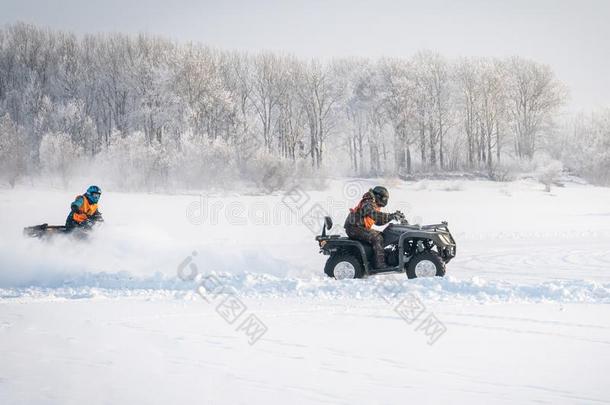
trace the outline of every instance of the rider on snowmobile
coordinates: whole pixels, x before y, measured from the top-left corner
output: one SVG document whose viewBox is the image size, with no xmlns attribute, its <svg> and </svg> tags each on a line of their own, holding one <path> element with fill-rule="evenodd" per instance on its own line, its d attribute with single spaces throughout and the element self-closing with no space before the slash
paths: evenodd
<svg viewBox="0 0 610 405">
<path fill-rule="evenodd" d="M 389 192 L 384 186 L 376 186 L 363 195 L 361 200 L 355 208 L 351 209 L 349 214 L 345 222 L 344 227 L 349 238 L 362 241 L 370 244 L 373 248 L 375 256 L 375 268 L 386 268 L 385 255 L 383 247 L 383 238 L 381 232 L 372 229 L 373 225 L 381 226 L 393 220 L 401 219 L 403 216 L 398 210 L 394 213 L 387 213 L 381 212 L 380 208 L 387 205 L 389 197 Z"/>
<path fill-rule="evenodd" d="M 101 213 L 98 209 L 98 203 L 102 191 L 98 186 L 92 185 L 87 189 L 85 194 L 76 196 L 76 198 L 71 205 L 71 210 L 66 221 L 66 227 L 68 230 L 76 228 L 91 228 L 96 222 L 103 221 Z"/>
</svg>

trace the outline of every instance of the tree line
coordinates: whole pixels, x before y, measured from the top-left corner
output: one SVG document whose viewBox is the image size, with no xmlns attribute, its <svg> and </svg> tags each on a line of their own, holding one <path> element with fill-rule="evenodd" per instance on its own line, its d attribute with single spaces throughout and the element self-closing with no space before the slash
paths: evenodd
<svg viewBox="0 0 610 405">
<path fill-rule="evenodd" d="M 128 170 L 134 177 L 133 183 L 176 181 L 187 188 L 206 184 L 205 177 L 214 174 L 222 182 L 235 178 L 281 184 L 288 174 L 312 175 L 321 171 L 363 176 L 402 175 L 425 171 L 485 170 L 492 175 L 504 161 L 529 162 L 541 151 L 561 155 L 556 145 L 562 132 L 557 130 L 557 116 L 568 94 L 549 66 L 521 58 L 466 58 L 451 60 L 431 51 L 422 51 L 408 58 L 303 60 L 287 54 L 264 52 L 253 54 L 215 49 L 196 43 L 179 43 L 147 35 L 129 36 L 121 34 L 76 35 L 19 23 L 0 29 L 0 154 L 5 179 L 12 183 L 24 175 L 50 172 L 67 179 L 87 159 L 114 170 L 120 178 Z"/>
</svg>

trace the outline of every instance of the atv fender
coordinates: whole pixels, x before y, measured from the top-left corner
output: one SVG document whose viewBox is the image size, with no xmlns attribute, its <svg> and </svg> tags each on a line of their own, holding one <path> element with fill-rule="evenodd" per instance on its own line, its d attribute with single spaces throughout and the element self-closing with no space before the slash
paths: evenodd
<svg viewBox="0 0 610 405">
<path fill-rule="evenodd" d="M 328 240 L 324 247 L 322 249 L 325 254 L 331 255 L 340 250 L 352 252 L 354 254 L 360 259 L 367 274 L 369 273 L 369 256 L 372 256 L 372 248 L 368 245 L 365 246 L 362 242 L 345 238 L 335 239 Z"/>
</svg>

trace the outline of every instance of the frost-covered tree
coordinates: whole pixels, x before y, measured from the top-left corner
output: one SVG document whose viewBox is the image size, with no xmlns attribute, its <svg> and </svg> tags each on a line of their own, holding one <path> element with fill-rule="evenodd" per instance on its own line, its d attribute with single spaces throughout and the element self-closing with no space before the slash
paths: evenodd
<svg viewBox="0 0 610 405">
<path fill-rule="evenodd" d="M 493 174 L 502 158 L 524 167 L 537 152 L 547 152 L 581 173 L 600 173 L 606 158 L 605 123 L 599 114 L 580 128 L 587 143 L 574 139 L 588 163 L 558 152 L 558 143 L 568 140 L 567 131 L 552 125 L 565 98 L 565 90 L 549 67 L 519 57 L 502 60 L 486 58 L 451 60 L 431 51 L 420 52 L 410 57 L 391 59 L 300 60 L 294 57 L 271 52 L 255 54 L 210 48 L 198 43 L 178 43 L 154 36 L 114 34 L 78 36 L 21 23 L 0 28 L 0 117 L 4 117 L 3 153 L 12 158 L 3 160 L 5 179 L 9 173 L 53 173 L 60 176 L 71 176 L 71 170 L 61 174 L 61 164 L 49 160 L 48 152 L 60 141 L 67 151 L 86 155 L 106 166 L 119 187 L 135 187 L 137 182 L 152 188 L 168 185 L 191 187 L 210 183 L 195 180 L 214 172 L 224 179 L 245 180 L 260 185 L 272 170 L 283 170 L 292 176 L 309 175 L 335 165 L 348 174 L 369 175 L 415 174 L 419 171 L 486 170 Z M 129 167 L 133 181 L 127 182 L 114 167 Z M 273 180 L 274 188 L 283 182 Z"/>
<path fill-rule="evenodd" d="M 417 131 L 416 116 L 416 83 L 412 65 L 406 60 L 389 60 L 381 60 L 379 67 L 380 73 L 380 101 L 388 121 L 392 124 L 394 136 L 395 171 L 400 174 L 405 168 L 407 173 L 412 173 L 412 163 L 411 148 L 415 141 Z"/>
<path fill-rule="evenodd" d="M 17 126 L 11 119 L 8 113 L 0 117 L 0 175 L 2 180 L 6 181 L 13 187 L 18 179 L 28 173 L 29 149 L 24 131 Z"/>
<path fill-rule="evenodd" d="M 563 168 L 563 166 L 561 162 L 550 158 L 546 155 L 542 155 L 537 158 L 536 164 L 535 175 L 538 181 L 544 185 L 546 192 L 550 192 L 552 184 L 558 184 Z"/>
<path fill-rule="evenodd" d="M 451 125 L 451 106 L 452 96 L 447 62 L 441 55 L 430 52 L 419 52 L 413 59 L 417 85 L 416 90 L 418 102 L 421 138 L 422 161 L 426 160 L 425 150 L 428 150 L 427 160 L 429 167 L 444 169 L 445 138 L 448 130 Z"/>
<path fill-rule="evenodd" d="M 262 128 L 262 136 L 265 148 L 270 151 L 272 147 L 272 137 L 274 120 L 282 98 L 287 89 L 288 81 L 286 66 L 282 58 L 272 53 L 262 53 L 254 58 L 253 62 L 254 66 L 253 73 L 252 102 L 257 115 L 259 117 Z"/>
<path fill-rule="evenodd" d="M 344 94 L 344 80 L 337 75 L 336 66 L 330 65 L 323 66 L 318 61 L 312 61 L 301 69 L 299 77 L 301 83 L 298 88 L 300 98 L 306 113 L 309 132 L 309 154 L 313 167 L 321 168 L 325 142 L 332 132 L 339 117 L 339 105 Z"/>
<path fill-rule="evenodd" d="M 341 63 L 342 74 L 349 75 L 348 85 L 345 90 L 345 102 L 344 109 L 348 126 L 347 144 L 350 157 L 355 173 L 361 174 L 365 174 L 366 169 L 365 148 L 368 143 L 371 129 L 370 112 L 374 104 L 378 102 L 378 95 L 375 86 L 370 85 L 375 73 L 373 67 L 365 60 L 346 60 Z M 369 161 L 369 171 L 372 171 L 372 162 Z M 369 145 L 370 148 L 375 146 Z"/>
<path fill-rule="evenodd" d="M 549 66 L 538 64 L 534 62 L 515 57 L 510 59 L 505 65 L 508 83 L 506 87 L 507 91 L 507 106 L 513 131 L 515 152 L 518 157 L 531 159 L 539 146 L 541 133 L 549 124 L 553 117 L 553 113 L 566 101 L 566 91 L 564 87 L 556 78 Z"/>
<path fill-rule="evenodd" d="M 41 163 L 41 167 L 44 173 L 53 177 L 58 177 L 66 188 L 70 179 L 79 168 L 83 150 L 73 142 L 70 135 L 66 133 L 47 133 L 41 139 L 39 154 Z"/>
<path fill-rule="evenodd" d="M 589 179 L 599 184 L 610 185 L 610 109 L 602 109 L 589 114 L 581 113 L 569 119 L 563 126 L 560 134 L 547 146 L 552 156 L 562 161 L 568 170 L 585 176 Z"/>
</svg>

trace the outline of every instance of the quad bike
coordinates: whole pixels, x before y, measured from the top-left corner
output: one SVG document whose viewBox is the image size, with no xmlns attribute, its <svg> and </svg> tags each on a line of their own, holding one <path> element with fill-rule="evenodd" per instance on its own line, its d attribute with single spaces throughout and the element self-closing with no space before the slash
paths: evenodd
<svg viewBox="0 0 610 405">
<path fill-rule="evenodd" d="M 409 279 L 422 277 L 445 276 L 445 265 L 456 255 L 456 244 L 448 228 L 448 223 L 421 226 L 408 224 L 404 217 L 400 218 L 397 223 L 390 223 L 382 232 L 386 261 L 389 267 L 380 269 L 373 268 L 373 259 L 374 253 L 370 244 L 337 235 L 329 235 L 325 233 L 333 227 L 332 219 L 327 216 L 324 222 L 321 234 L 315 237 L 319 244 L 321 253 L 329 256 L 324 270 L 327 275 L 336 279 L 357 278 L 380 273 L 405 273 Z"/>
</svg>

